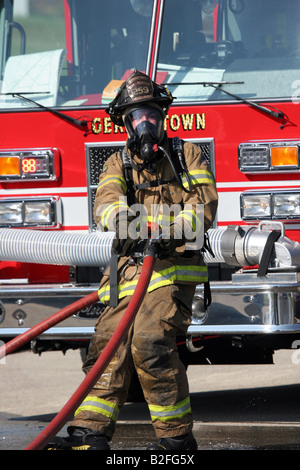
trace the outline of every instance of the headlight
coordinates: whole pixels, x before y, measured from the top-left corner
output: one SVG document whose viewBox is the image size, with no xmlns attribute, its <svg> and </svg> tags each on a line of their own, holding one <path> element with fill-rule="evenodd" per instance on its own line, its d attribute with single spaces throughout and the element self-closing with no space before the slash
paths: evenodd
<svg viewBox="0 0 300 470">
<path fill-rule="evenodd" d="M 245 220 L 282 219 L 288 220 L 291 219 L 300 219 L 300 192 L 277 192 L 267 193 L 264 192 L 260 193 L 243 193 L 241 196 L 241 218 Z"/>
<path fill-rule="evenodd" d="M 300 193 L 294 194 L 273 194 L 273 213 L 275 217 L 280 218 L 300 218 Z"/>
<path fill-rule="evenodd" d="M 44 202 L 34 203 L 26 202 L 24 205 L 24 220 L 25 224 L 41 224 L 50 225 L 51 221 L 52 206 L 50 202 Z"/>
<path fill-rule="evenodd" d="M 0 225 L 4 226 L 7 225 L 17 225 L 22 224 L 22 202 L 4 202 L 0 203 Z"/>
<path fill-rule="evenodd" d="M 20 200 L 10 199 L 0 200 L 0 226 L 5 227 L 16 227 L 59 228 L 62 224 L 61 200 L 57 197 L 50 197 L 41 199 L 31 198 Z"/>
<path fill-rule="evenodd" d="M 255 195 L 242 195 L 241 204 L 242 218 L 246 220 L 259 219 L 269 219 L 271 216 L 271 195 L 269 194 L 264 195 L 260 194 Z"/>
</svg>

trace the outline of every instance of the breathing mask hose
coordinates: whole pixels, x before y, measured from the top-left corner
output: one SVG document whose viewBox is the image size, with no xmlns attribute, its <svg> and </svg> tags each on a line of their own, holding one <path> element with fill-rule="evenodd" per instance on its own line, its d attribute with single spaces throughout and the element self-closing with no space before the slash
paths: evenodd
<svg viewBox="0 0 300 470">
<path fill-rule="evenodd" d="M 25 450 L 42 450 L 45 446 L 57 433 L 74 413 L 88 393 L 98 380 L 111 360 L 129 329 L 137 313 L 145 295 L 149 284 L 155 263 L 156 249 L 156 243 L 150 243 L 144 258 L 142 269 L 137 285 L 129 304 L 123 315 L 121 320 L 110 339 L 92 368 L 86 376 L 81 384 L 61 410 L 45 429 L 40 434 Z"/>
<path fill-rule="evenodd" d="M 164 153 L 164 154 L 167 158 L 170 164 L 177 182 L 183 190 L 184 191 L 188 193 L 190 193 L 192 189 L 192 185 L 191 180 L 188 173 L 183 166 L 183 169 L 182 167 L 183 172 L 185 175 L 188 182 L 189 188 L 188 190 L 184 187 L 176 169 L 171 158 L 169 154 L 162 146 L 158 146 L 158 149 Z M 181 165 L 182 165 L 182 161 L 180 160 Z"/>
<path fill-rule="evenodd" d="M 4 345 L 0 347 L 0 359 L 7 355 L 8 355 L 20 348 L 30 341 L 34 339 L 45 331 L 71 316 L 81 310 L 99 301 L 98 291 L 92 293 L 64 308 L 54 314 L 36 325 L 23 333 L 14 338 L 10 341 Z"/>
</svg>

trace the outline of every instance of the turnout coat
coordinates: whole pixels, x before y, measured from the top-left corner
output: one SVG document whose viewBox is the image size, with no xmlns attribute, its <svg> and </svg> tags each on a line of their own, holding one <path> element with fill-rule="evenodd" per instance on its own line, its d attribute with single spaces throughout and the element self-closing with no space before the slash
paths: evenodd
<svg viewBox="0 0 300 470">
<path fill-rule="evenodd" d="M 110 156 L 103 167 L 103 171 L 100 176 L 94 204 L 94 217 L 99 230 L 114 230 L 114 223 L 116 215 L 122 212 L 136 216 L 136 225 L 141 235 L 143 223 L 156 222 L 162 227 L 162 236 L 168 237 L 169 223 L 174 224 L 179 238 L 183 232 L 187 242 L 182 246 L 178 247 L 172 256 L 167 259 L 157 259 L 152 277 L 148 288 L 149 292 L 167 285 L 179 283 L 196 284 L 206 282 L 208 278 L 207 269 L 200 249 L 204 240 L 204 235 L 211 226 L 216 214 L 218 199 L 214 177 L 205 158 L 201 154 L 200 148 L 191 142 L 183 142 L 183 148 L 187 174 L 182 176 L 182 185 L 188 192 L 184 191 L 174 177 L 174 173 L 170 164 L 165 155 L 158 161 L 155 173 L 145 169 L 139 172 L 132 168 L 132 177 L 135 188 L 135 205 L 129 205 L 128 190 L 121 153 L 117 152 Z M 137 284 L 141 266 L 127 266 L 127 258 L 120 258 L 118 266 L 118 295 L 119 299 L 132 294 Z M 99 288 L 99 300 L 105 303 L 109 302 L 110 296 L 110 267 L 104 275 Z M 137 164 L 142 164 L 136 155 L 132 160 Z"/>
</svg>

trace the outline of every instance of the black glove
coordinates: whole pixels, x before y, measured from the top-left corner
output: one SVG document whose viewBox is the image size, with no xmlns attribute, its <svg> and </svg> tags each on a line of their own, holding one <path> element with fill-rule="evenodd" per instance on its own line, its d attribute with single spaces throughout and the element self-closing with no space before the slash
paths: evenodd
<svg viewBox="0 0 300 470">
<path fill-rule="evenodd" d="M 181 231 L 176 234 L 176 232 L 174 224 L 170 226 L 170 236 L 167 238 L 161 238 L 158 243 L 159 252 L 158 253 L 158 257 L 162 259 L 170 257 L 175 252 L 176 248 L 181 246 L 185 244 L 185 240 Z"/>
<path fill-rule="evenodd" d="M 127 217 L 123 215 L 118 214 L 116 218 L 116 235 L 113 241 L 112 246 L 113 250 L 122 257 L 123 256 L 129 256 L 134 248 L 138 241 L 138 235 L 136 231 L 131 227 L 129 231 L 129 226 L 131 222 L 136 218 L 132 216 Z"/>
</svg>

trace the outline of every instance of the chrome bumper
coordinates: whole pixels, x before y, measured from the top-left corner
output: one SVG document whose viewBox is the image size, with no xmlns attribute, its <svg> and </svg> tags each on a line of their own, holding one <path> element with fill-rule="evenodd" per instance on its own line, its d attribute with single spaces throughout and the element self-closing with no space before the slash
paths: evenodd
<svg viewBox="0 0 300 470">
<path fill-rule="evenodd" d="M 0 286 L 0 338 L 14 337 L 22 333 L 76 301 L 98 289 L 98 284 L 86 286 L 71 284 L 30 285 L 26 285 Z M 100 314 L 104 306 L 100 302 L 79 312 L 46 331 L 41 335 L 43 339 L 66 339 L 71 340 L 84 339 L 88 339 L 94 331 L 94 326 L 96 319 Z"/>
<path fill-rule="evenodd" d="M 235 274 L 230 282 L 211 282 L 212 303 L 207 311 L 200 318 L 196 318 L 197 308 L 203 296 L 203 286 L 197 286 L 194 302 L 194 312 L 191 325 L 188 330 L 188 335 L 245 334 L 262 334 L 295 333 L 300 332 L 300 272 L 270 273 L 263 278 L 257 278 L 256 274 L 247 273 Z M 85 286 L 69 284 L 55 284 L 51 285 L 28 285 L 0 286 L 0 338 L 15 337 L 77 300 L 97 290 L 98 285 Z M 74 315 L 46 331 L 41 335 L 42 339 L 80 340 L 89 338 L 93 333 L 96 319 L 101 313 L 103 306 L 100 302 Z"/>
<path fill-rule="evenodd" d="M 195 312 L 192 323 L 189 329 L 189 334 L 244 334 L 293 333 L 300 332 L 300 273 L 294 272 L 274 273 L 261 277 L 257 277 L 256 273 L 248 273 L 234 274 L 230 282 L 211 282 L 212 302 L 206 313 L 202 314 L 200 319 L 195 318 L 197 311 L 197 302 L 203 298 L 203 289 L 201 285 L 197 287 L 194 303 Z"/>
</svg>

